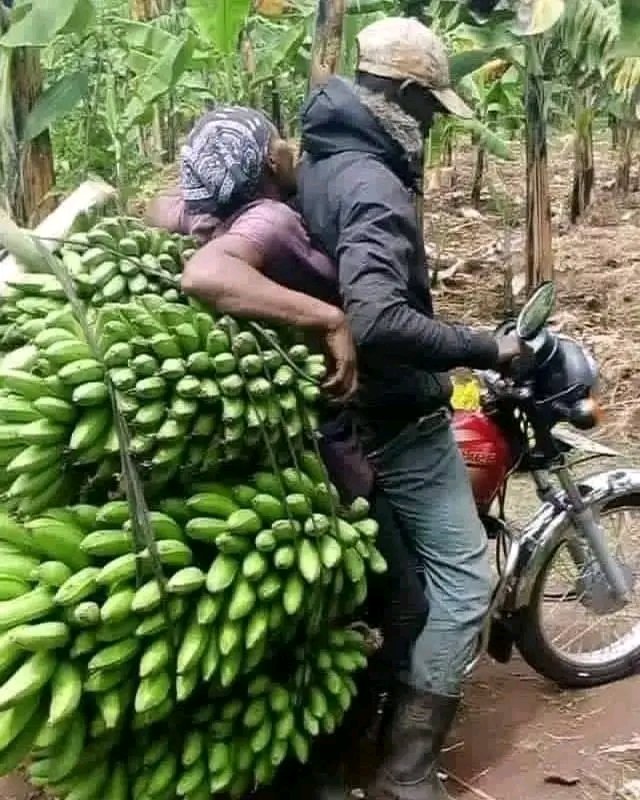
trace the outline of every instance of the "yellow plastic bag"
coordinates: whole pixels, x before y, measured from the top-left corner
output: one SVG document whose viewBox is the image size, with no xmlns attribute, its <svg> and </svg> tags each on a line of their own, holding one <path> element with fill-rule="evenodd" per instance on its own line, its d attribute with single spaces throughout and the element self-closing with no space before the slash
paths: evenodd
<svg viewBox="0 0 640 800">
<path fill-rule="evenodd" d="M 454 375 L 452 379 L 453 381 L 453 393 L 451 403 L 455 410 L 460 410 L 473 411 L 479 409 L 481 404 L 481 388 L 480 383 L 476 377 L 467 375 L 465 376 Z"/>
</svg>

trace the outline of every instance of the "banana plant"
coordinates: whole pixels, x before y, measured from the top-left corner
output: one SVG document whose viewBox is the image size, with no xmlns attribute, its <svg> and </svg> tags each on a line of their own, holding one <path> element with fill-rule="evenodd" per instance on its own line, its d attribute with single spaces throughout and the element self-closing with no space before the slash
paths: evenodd
<svg viewBox="0 0 640 800">
<path fill-rule="evenodd" d="M 85 34 L 95 19 L 95 9 L 91 0 L 58 0 L 54 4 L 41 0 L 32 0 L 31 4 L 17 2 L 6 31 L 0 38 L 0 50 L 5 52 L 27 47 L 41 49 L 51 45 L 57 36 Z M 64 74 L 56 81 L 37 99 L 20 133 L 23 143 L 27 143 L 49 128 L 57 119 L 72 110 L 88 93 L 88 82 L 85 75 L 79 72 Z"/>
<path fill-rule="evenodd" d="M 302 98 L 304 79 L 308 73 L 308 54 L 314 6 L 311 0 L 223 0 L 213 3 L 206 0 L 187 0 L 186 7 L 200 38 L 201 45 L 196 51 L 194 65 L 209 82 L 209 93 L 216 101 L 265 106 L 271 105 L 271 112 L 277 124 L 282 113 L 279 85 L 287 86 L 289 105 L 287 116 L 295 117 L 297 106 Z"/>
<path fill-rule="evenodd" d="M 49 211 L 53 205 L 50 193 L 54 183 L 53 151 L 48 129 L 50 121 L 77 104 L 86 90 L 86 81 L 79 75 L 65 76 L 43 93 L 41 50 L 57 35 L 84 29 L 92 20 L 95 10 L 90 0 L 62 0 L 53 4 L 43 2 L 18 0 L 9 7 L 3 4 L 0 25 L 0 85 L 1 89 L 0 126 L 3 141 L 1 151 L 4 204 L 23 224 L 36 220 Z"/>
<path fill-rule="evenodd" d="M 630 191 L 631 177 L 631 167 L 633 155 L 633 148 L 640 125 L 640 57 L 628 57 L 621 60 L 615 75 L 613 85 L 615 94 L 609 100 L 609 111 L 614 117 L 617 130 L 618 148 L 618 160 L 616 174 L 616 188 L 619 194 L 626 194 Z"/>
<path fill-rule="evenodd" d="M 24 46 L 41 52 L 48 75 L 53 77 L 45 91 L 40 94 L 19 131 L 21 148 L 53 128 L 83 102 L 85 106 L 78 138 L 88 152 L 91 142 L 99 133 L 106 136 L 113 166 L 109 166 L 107 178 L 114 172 L 124 201 L 124 194 L 133 170 L 132 159 L 138 153 L 135 128 L 149 123 L 154 105 L 172 91 L 191 62 L 193 39 L 189 32 L 175 35 L 150 22 L 134 22 L 116 13 L 117 5 L 102 3 L 95 4 L 90 0 L 58 0 L 53 4 L 45 0 L 31 0 L 17 4 L 13 11 L 14 20 L 0 40 L 0 53 L 11 52 Z"/>
<path fill-rule="evenodd" d="M 493 27 L 506 22 L 512 32 L 521 36 L 530 36 L 544 33 L 555 25 L 564 12 L 564 0 L 431 0 L 424 12 L 425 20 L 440 31 L 450 30 L 462 24 L 471 25 L 486 25 Z"/>
<path fill-rule="evenodd" d="M 488 156 L 492 156 L 502 159 L 512 159 L 509 143 L 501 134 L 505 134 L 510 138 L 520 129 L 523 117 L 522 86 L 521 77 L 517 69 L 504 59 L 496 59 L 462 80 L 460 87 L 471 102 L 476 113 L 476 119 L 470 123 L 463 123 L 463 129 L 470 130 L 476 150 L 471 195 L 471 201 L 474 208 L 479 206 Z"/>
<path fill-rule="evenodd" d="M 480 17 L 462 3 L 451 0 L 435 0 L 432 4 L 432 23 L 445 37 L 460 36 L 467 37 L 477 51 L 488 53 L 490 57 L 508 59 L 521 74 L 524 97 L 526 154 L 527 159 L 526 180 L 527 208 L 527 287 L 531 289 L 553 275 L 551 214 L 548 171 L 547 134 L 549 101 L 545 63 L 551 50 L 551 32 L 565 11 L 565 0 L 503 0 L 497 3 L 488 17 Z"/>
<path fill-rule="evenodd" d="M 513 158 L 508 140 L 504 134 L 521 127 L 521 88 L 518 74 L 512 70 L 502 85 L 499 78 L 495 84 L 485 82 L 486 78 L 471 75 L 457 84 L 456 88 L 474 108 L 476 115 L 473 119 L 463 120 L 447 116 L 439 117 L 429 135 L 427 163 L 431 166 L 451 166 L 451 158 L 455 142 L 463 135 L 471 136 L 472 143 L 476 146 L 476 167 L 473 184 L 472 199 L 475 204 L 479 199 L 487 157 L 491 156 L 503 160 L 509 160 Z M 489 72 L 494 63 L 489 63 Z"/>
<path fill-rule="evenodd" d="M 562 72 L 569 80 L 572 86 L 573 111 L 575 123 L 574 176 L 570 205 L 571 218 L 573 222 L 578 220 L 589 204 L 595 178 L 593 160 L 593 125 L 598 109 L 607 108 L 620 120 L 621 145 L 618 184 L 621 191 L 627 191 L 632 145 L 635 132 L 634 117 L 635 107 L 640 97 L 640 59 L 623 56 L 627 52 L 640 51 L 640 43 L 636 41 L 630 46 L 626 25 L 633 29 L 633 21 L 624 16 L 624 2 L 621 6 L 602 0 L 567 0 L 567 13 L 556 30 L 555 60 Z"/>
<path fill-rule="evenodd" d="M 573 88 L 571 92 L 574 122 L 574 175 L 570 203 L 570 216 L 573 224 L 583 215 L 590 202 L 595 179 L 593 148 L 593 127 L 597 109 L 602 106 L 611 90 L 610 77 L 615 66 L 613 55 L 618 39 L 619 30 L 615 8 L 605 6 L 601 0 L 567 0 L 566 14 L 553 33 L 556 46 L 552 49 L 550 69 L 554 68 L 566 77 Z"/>
<path fill-rule="evenodd" d="M 631 58 L 640 57 L 640 6 L 636 0 L 619 0 L 620 36 L 617 53 L 621 58 Z"/>
<path fill-rule="evenodd" d="M 13 110 L 13 104 L 11 70 L 11 51 L 0 48 L 0 209 L 8 214 L 15 207 L 18 190 L 19 163 L 18 148 L 18 141 Z M 9 12 L 0 5 L 0 34 L 6 31 L 9 25 Z"/>
</svg>

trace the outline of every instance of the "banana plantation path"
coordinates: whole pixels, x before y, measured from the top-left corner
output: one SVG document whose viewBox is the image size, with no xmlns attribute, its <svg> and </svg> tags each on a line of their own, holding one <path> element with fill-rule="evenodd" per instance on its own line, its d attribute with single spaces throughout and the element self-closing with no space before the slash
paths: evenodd
<svg viewBox="0 0 640 800">
<path fill-rule="evenodd" d="M 518 657 L 506 666 L 483 661 L 467 685 L 461 718 L 448 744 L 444 765 L 450 793 L 460 800 L 640 800 L 640 676 L 593 690 L 564 692 L 535 675 Z M 570 139 L 553 145 L 551 167 L 557 283 L 560 294 L 555 324 L 590 345 L 603 369 L 602 392 L 606 415 L 600 436 L 625 453 L 625 461 L 640 465 L 640 193 L 637 189 L 624 199 L 615 198 L 612 191 L 616 167 L 606 142 L 599 143 L 596 153 L 596 196 L 582 224 L 571 228 L 566 221 L 572 150 Z M 522 210 L 524 185 L 522 161 L 490 163 L 485 189 L 477 210 L 469 202 L 473 153 L 461 151 L 454 166 L 433 178 L 425 200 L 425 236 L 441 279 L 435 295 L 440 313 L 448 319 L 486 324 L 499 323 L 504 305 L 504 264 L 512 263 L 516 275 L 523 259 Z M 0 800 L 30 800 L 40 795 L 17 774 L 0 780 Z M 521 521 L 535 508 L 535 499 L 526 485 L 518 480 L 511 493 L 510 512 Z M 606 466 L 592 463 L 591 471 Z"/>
<path fill-rule="evenodd" d="M 599 689 L 563 693 L 536 675 L 518 659 L 506 666 L 485 663 L 471 680 L 465 694 L 464 713 L 449 743 L 444 766 L 451 776 L 446 781 L 450 794 L 460 800 L 614 800 L 637 800 L 640 796 L 640 675 Z"/>
</svg>

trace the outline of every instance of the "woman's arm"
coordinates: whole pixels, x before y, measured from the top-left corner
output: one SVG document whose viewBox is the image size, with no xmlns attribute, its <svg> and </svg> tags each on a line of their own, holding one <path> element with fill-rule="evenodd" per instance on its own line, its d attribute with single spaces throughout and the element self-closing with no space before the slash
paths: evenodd
<svg viewBox="0 0 640 800">
<path fill-rule="evenodd" d="M 186 233 L 184 215 L 184 205 L 179 187 L 170 187 L 152 198 L 145 211 L 145 221 L 152 226 L 163 228 L 173 232 L 182 233 Z"/>
<path fill-rule="evenodd" d="M 186 265 L 182 278 L 183 291 L 198 298 L 222 311 L 244 317 L 254 317 L 320 331 L 325 331 L 339 326 L 345 318 L 341 310 L 308 295 L 285 288 L 263 274 L 263 256 L 259 249 L 250 241 L 232 234 L 225 234 L 197 251 Z"/>
<path fill-rule="evenodd" d="M 261 250 L 253 243 L 242 237 L 230 233 L 222 236 L 203 247 L 186 263 L 182 278 L 182 289 L 187 294 L 192 295 L 222 311 L 244 317 L 253 317 L 313 330 L 322 334 L 333 363 L 333 371 L 325 385 L 326 389 L 344 400 L 353 395 L 357 387 L 354 345 L 345 315 L 340 309 L 303 293 L 290 290 L 266 277 L 262 272 L 264 259 Z"/>
<path fill-rule="evenodd" d="M 172 232 L 194 237 L 201 243 L 209 242 L 221 221 L 211 215 L 203 214 L 190 215 L 187 210 L 179 187 L 172 187 L 155 196 L 150 202 L 145 212 L 145 221 L 152 226 L 166 229 Z"/>
</svg>

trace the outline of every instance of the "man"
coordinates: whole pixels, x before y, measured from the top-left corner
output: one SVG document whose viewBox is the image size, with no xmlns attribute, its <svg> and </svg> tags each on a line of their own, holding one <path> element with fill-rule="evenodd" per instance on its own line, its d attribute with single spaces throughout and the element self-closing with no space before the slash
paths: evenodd
<svg viewBox="0 0 640 800">
<path fill-rule="evenodd" d="M 422 165 L 423 142 L 437 112 L 471 116 L 471 112 L 450 87 L 448 60 L 442 41 L 417 20 L 390 17 L 365 28 L 358 37 L 359 55 L 355 84 L 336 77 L 310 95 L 302 111 L 302 160 L 298 176 L 299 203 L 313 239 L 337 262 L 342 302 L 357 346 L 361 386 L 355 410 L 364 441 L 377 472 L 377 487 L 391 507 L 423 572 L 430 616 L 415 645 L 408 683 L 401 683 L 388 732 L 388 754 L 368 795 L 371 800 L 434 800 L 447 797 L 437 775 L 437 758 L 456 714 L 464 668 L 473 652 L 490 597 L 491 582 L 485 533 L 478 517 L 466 471 L 452 435 L 449 406 L 451 387 L 446 371 L 455 367 L 494 368 L 519 354 L 519 344 L 513 336 L 498 340 L 489 334 L 434 319 L 424 246 L 416 218 L 414 196 Z"/>
</svg>

